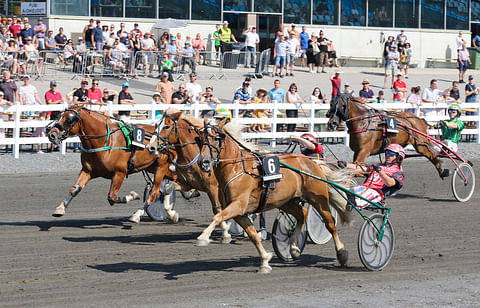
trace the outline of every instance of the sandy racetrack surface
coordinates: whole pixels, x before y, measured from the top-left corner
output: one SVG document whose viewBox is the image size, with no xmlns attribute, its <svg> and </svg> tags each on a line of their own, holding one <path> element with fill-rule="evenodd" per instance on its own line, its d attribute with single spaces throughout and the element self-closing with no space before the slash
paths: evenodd
<svg viewBox="0 0 480 308">
<path fill-rule="evenodd" d="M 192 201 L 186 201 L 178 194 L 176 207 L 182 220 L 177 224 L 151 221 L 145 217 L 138 226 L 127 222 L 127 218 L 141 203 L 137 201 L 126 206 L 109 207 L 106 197 L 109 181 L 97 179 L 92 182 L 73 200 L 64 218 L 52 218 L 51 213 L 64 197 L 76 178 L 76 173 L 60 173 L 4 176 L 0 178 L 1 214 L 0 227 L 0 306 L 68 307 L 95 306 L 263 307 L 376 306 L 438 306 L 476 307 L 480 300 L 480 252 L 479 169 L 480 161 L 474 161 L 477 178 L 477 189 L 472 199 L 465 204 L 454 201 L 449 180 L 441 181 L 432 166 L 423 160 L 411 160 L 404 164 L 408 182 L 399 195 L 387 201 L 392 208 L 391 221 L 395 231 L 396 243 L 393 259 L 382 272 L 368 272 L 361 263 L 357 251 L 357 237 L 362 220 L 357 214 L 353 227 L 339 226 L 340 236 L 350 253 L 349 266 L 343 269 L 338 266 L 332 241 L 321 246 L 308 243 L 299 262 L 286 264 L 275 256 L 270 264 L 273 269 L 271 275 L 256 274 L 260 261 L 254 246 L 247 240 L 239 238 L 230 244 L 219 244 L 220 234 L 217 230 L 209 247 L 195 247 L 195 240 L 212 216 L 209 203 L 205 195 Z M 135 190 L 141 193 L 145 184 L 141 175 L 134 175 L 127 180 L 121 192 Z M 278 210 L 268 212 L 267 221 L 270 230 Z M 266 241 L 264 247 L 273 252 L 271 241 Z"/>
</svg>

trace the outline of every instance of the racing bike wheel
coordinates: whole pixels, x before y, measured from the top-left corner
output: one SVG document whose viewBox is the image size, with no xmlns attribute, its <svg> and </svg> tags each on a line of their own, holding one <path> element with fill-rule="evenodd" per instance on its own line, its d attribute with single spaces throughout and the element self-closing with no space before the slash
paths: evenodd
<svg viewBox="0 0 480 308">
<path fill-rule="evenodd" d="M 452 182 L 451 182 L 453 194 L 457 201 L 461 202 L 465 202 L 469 200 L 473 194 L 475 186 L 475 178 L 474 171 L 471 165 L 467 163 L 460 163 L 455 171 L 452 177 Z"/>
<path fill-rule="evenodd" d="M 244 230 L 234 219 L 230 219 L 226 222 L 229 223 L 230 223 L 229 232 L 232 236 L 240 236 L 243 234 Z"/>
<path fill-rule="evenodd" d="M 145 210 L 145 211 L 150 218 L 155 221 L 163 221 L 169 218 L 164 208 L 164 202 L 170 202 L 172 210 L 174 208 L 176 199 L 174 191 L 168 195 L 163 195 L 162 191 L 164 184 L 162 181 L 161 191 L 159 195 Z M 147 200 L 153 185 L 148 183 L 144 191 L 144 199 L 143 197 L 144 205 Z"/>
<path fill-rule="evenodd" d="M 382 240 L 381 243 L 378 239 L 379 233 L 373 224 L 380 230 L 384 220 L 384 216 L 378 213 L 375 213 L 365 220 L 359 232 L 358 239 L 358 252 L 362 263 L 369 271 L 380 271 L 388 264 L 393 254 L 395 241 L 394 238 L 394 230 L 389 221 L 386 223 Z"/>
<path fill-rule="evenodd" d="M 314 207 L 307 203 L 308 213 L 306 223 L 307 232 L 310 239 L 313 243 L 318 244 L 325 244 L 333 237 L 326 227 L 321 216 Z M 337 224 L 337 213 L 335 209 L 330 205 L 330 210 L 334 219 L 336 226 Z"/>
<path fill-rule="evenodd" d="M 290 262 L 295 261 L 290 252 L 290 245 L 294 238 L 294 233 L 297 223 L 295 217 L 284 212 L 280 211 L 275 220 L 273 225 L 272 232 L 272 242 L 274 250 L 277 256 L 281 259 L 286 262 Z M 298 247 L 300 248 L 300 252 L 302 252 L 305 246 L 306 242 L 307 234 L 305 225 L 304 225 L 301 232 L 299 239 Z"/>
</svg>

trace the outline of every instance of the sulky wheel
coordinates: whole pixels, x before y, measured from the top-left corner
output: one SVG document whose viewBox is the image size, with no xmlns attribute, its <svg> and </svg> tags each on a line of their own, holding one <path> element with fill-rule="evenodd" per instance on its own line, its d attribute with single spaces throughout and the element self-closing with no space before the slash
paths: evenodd
<svg viewBox="0 0 480 308">
<path fill-rule="evenodd" d="M 157 221 L 162 221 L 167 220 L 168 216 L 164 208 L 164 201 L 170 202 L 172 210 L 175 205 L 176 196 L 174 191 L 169 194 L 170 195 L 165 195 L 161 192 L 151 205 L 148 206 L 145 210 L 147 214 L 152 220 Z M 152 184 L 147 184 L 144 191 L 144 196 L 143 200 L 144 204 L 148 198 L 150 191 L 152 187 Z M 163 182 L 162 185 L 163 187 Z"/>
<path fill-rule="evenodd" d="M 384 216 L 378 213 L 369 216 L 370 220 L 366 219 L 360 230 L 358 238 L 358 250 L 361 261 L 366 268 L 371 271 L 380 271 L 387 265 L 393 255 L 394 247 L 394 232 L 389 220 L 386 224 L 383 237 L 381 242 L 378 241 L 378 231 L 373 227 L 372 223 L 376 225 L 380 231 L 384 218 Z"/>
<path fill-rule="evenodd" d="M 274 250 L 277 256 L 281 259 L 286 262 L 290 262 L 295 261 L 290 252 L 290 243 L 294 240 L 293 236 L 296 225 L 296 221 L 295 217 L 284 212 L 280 211 L 275 220 L 273 225 L 272 232 L 272 242 Z M 300 248 L 300 252 L 302 252 L 305 246 L 307 237 L 307 235 L 305 224 L 300 235 L 298 246 Z"/>
<path fill-rule="evenodd" d="M 313 243 L 318 244 L 325 244 L 333 237 L 326 227 L 320 215 L 314 207 L 309 204 L 307 204 L 308 209 L 308 213 L 306 222 L 306 226 L 309 238 Z M 337 213 L 335 209 L 330 205 L 330 210 L 335 221 L 335 225 L 337 225 Z"/>
<path fill-rule="evenodd" d="M 469 200 L 473 194 L 475 186 L 475 178 L 474 171 L 471 165 L 467 163 L 461 163 L 455 171 L 452 177 L 452 183 L 451 181 L 452 189 L 453 193 L 457 201 L 461 202 L 465 202 Z"/>
</svg>

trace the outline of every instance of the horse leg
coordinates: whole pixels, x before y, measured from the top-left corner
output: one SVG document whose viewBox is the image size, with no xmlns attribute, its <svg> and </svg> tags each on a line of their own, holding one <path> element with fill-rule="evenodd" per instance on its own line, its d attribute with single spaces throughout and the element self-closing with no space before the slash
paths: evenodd
<svg viewBox="0 0 480 308">
<path fill-rule="evenodd" d="M 140 195 L 132 190 L 128 195 L 122 197 L 118 197 L 117 194 L 121 186 L 126 175 L 125 173 L 121 172 L 116 172 L 114 176 L 112 178 L 109 193 L 107 199 L 111 206 L 112 206 L 118 203 L 126 204 L 131 201 L 134 200 L 140 199 Z"/>
<path fill-rule="evenodd" d="M 150 191 L 148 198 L 144 204 L 143 207 L 139 208 L 135 213 L 130 216 L 128 220 L 131 222 L 138 223 L 140 222 L 140 219 L 145 213 L 146 208 L 150 205 L 157 199 L 160 192 L 161 180 L 156 180 L 160 178 L 164 179 L 163 178 L 163 176 L 159 176 L 157 171 L 155 175 L 153 186 L 151 190 Z"/>
<path fill-rule="evenodd" d="M 414 146 L 417 152 L 424 156 L 431 161 L 431 162 L 435 167 L 436 168 L 439 175 L 442 179 L 449 176 L 449 169 L 445 168 L 442 167 L 442 161 L 438 158 L 438 154 L 436 153 L 432 144 L 431 141 L 427 140 L 423 140 L 423 142 L 415 142 Z"/>
<path fill-rule="evenodd" d="M 258 273 L 270 273 L 273 269 L 269 266 L 269 262 L 273 255 L 265 250 L 261 242 L 261 240 L 255 228 L 250 220 L 247 216 L 238 216 L 233 219 L 244 229 L 255 246 L 257 250 L 260 255 L 261 261 L 261 265 Z"/>
<path fill-rule="evenodd" d="M 295 229 L 293 239 L 294 239 L 290 244 L 290 252 L 294 260 L 300 259 L 301 252 L 300 248 L 298 244 L 302 229 L 306 221 L 306 218 L 308 213 L 308 209 L 298 204 L 297 200 L 293 199 L 281 208 L 282 210 L 294 216 L 298 223 Z"/>
<path fill-rule="evenodd" d="M 178 213 L 174 210 L 173 209 L 173 204 L 170 203 L 170 199 L 172 192 L 174 195 L 175 191 L 174 188 L 174 184 L 170 182 L 169 180 L 165 179 L 163 180 L 165 181 L 169 181 L 168 183 L 166 182 L 164 188 L 164 208 L 167 213 L 169 220 L 174 223 L 178 223 L 179 217 Z M 171 187 L 167 187 L 168 184 Z"/>
<path fill-rule="evenodd" d="M 370 150 L 368 149 L 372 148 L 367 145 L 366 145 L 360 149 L 360 151 L 354 153 L 353 161 L 356 162 L 364 162 L 368 157 L 370 154 Z"/>
<path fill-rule="evenodd" d="M 65 213 L 65 209 L 66 209 L 73 198 L 78 195 L 79 192 L 84 188 L 91 178 L 91 174 L 82 170 L 81 171 L 75 183 L 70 190 L 68 195 L 55 210 L 52 214 L 52 216 L 56 217 L 60 217 L 64 215 Z"/>
<path fill-rule="evenodd" d="M 207 193 L 212 205 L 212 210 L 214 214 L 214 215 L 222 211 L 217 195 L 218 192 L 211 193 L 212 189 L 210 189 Z M 224 221 L 220 224 L 220 225 L 222 232 L 222 238 L 221 243 L 223 244 L 227 244 L 231 242 L 232 237 L 229 232 L 230 225 L 231 224 Z"/>
</svg>

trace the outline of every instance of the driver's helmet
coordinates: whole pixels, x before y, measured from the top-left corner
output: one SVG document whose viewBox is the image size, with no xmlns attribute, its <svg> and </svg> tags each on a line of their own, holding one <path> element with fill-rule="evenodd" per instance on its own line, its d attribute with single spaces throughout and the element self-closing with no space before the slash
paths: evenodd
<svg viewBox="0 0 480 308">
<path fill-rule="evenodd" d="M 220 108 L 216 110 L 215 113 L 214 117 L 218 119 L 227 118 L 232 119 L 232 115 L 230 110 L 224 108 Z"/>
<path fill-rule="evenodd" d="M 457 104 L 452 104 L 448 107 L 448 111 L 453 110 L 457 111 L 457 117 L 460 116 L 461 112 L 461 109 L 459 105 Z"/>
<path fill-rule="evenodd" d="M 315 144 L 319 143 L 318 142 L 315 137 L 311 134 L 306 133 L 306 134 L 301 135 L 301 138 L 305 139 Z"/>
<path fill-rule="evenodd" d="M 397 144 L 389 144 L 385 149 L 385 150 L 389 150 L 397 154 L 397 162 L 402 163 L 406 156 L 404 148 L 401 145 Z M 399 158 L 401 159 L 398 159 Z"/>
</svg>

